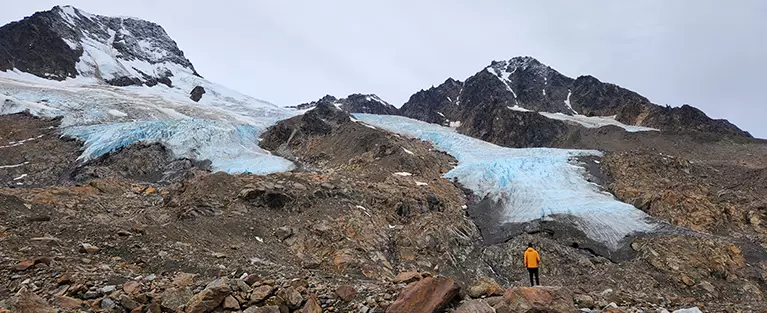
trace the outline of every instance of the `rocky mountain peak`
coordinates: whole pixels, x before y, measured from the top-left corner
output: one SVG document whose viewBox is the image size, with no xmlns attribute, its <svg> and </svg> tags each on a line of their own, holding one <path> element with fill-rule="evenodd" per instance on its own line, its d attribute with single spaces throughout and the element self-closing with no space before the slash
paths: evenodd
<svg viewBox="0 0 767 313">
<path fill-rule="evenodd" d="M 199 77 L 192 64 L 160 25 L 155 23 L 135 18 L 123 17 L 109 17 L 92 14 L 71 6 L 57 6 L 48 11 L 39 12 L 20 21 L 11 23 L 0 28 L 0 47 L 4 48 L 0 55 L 0 70 L 10 70 L 14 69 L 48 79 L 62 80 L 79 76 L 91 78 L 113 85 L 121 86 L 146 84 L 152 86 L 158 83 L 171 84 L 169 78 L 183 71 Z"/>
<path fill-rule="evenodd" d="M 316 101 L 301 104 L 289 107 L 301 110 L 306 110 L 325 105 L 333 104 L 338 108 L 349 113 L 358 113 L 379 114 L 394 115 L 398 113 L 397 108 L 385 101 L 375 94 L 352 94 L 344 98 L 338 99 L 331 95 L 327 95 Z"/>
</svg>

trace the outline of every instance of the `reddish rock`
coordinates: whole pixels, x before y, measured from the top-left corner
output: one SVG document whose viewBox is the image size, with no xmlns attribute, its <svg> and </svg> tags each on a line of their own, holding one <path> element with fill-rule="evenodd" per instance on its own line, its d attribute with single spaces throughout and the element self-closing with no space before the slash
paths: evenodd
<svg viewBox="0 0 767 313">
<path fill-rule="evenodd" d="M 84 301 L 77 299 L 69 297 L 63 296 L 59 296 L 55 298 L 54 303 L 57 306 L 61 308 L 68 309 L 76 309 L 81 307 L 86 304 L 85 303 Z"/>
<path fill-rule="evenodd" d="M 262 278 L 258 275 L 254 274 L 249 274 L 251 275 L 247 275 L 243 280 L 249 286 L 251 286 L 261 279 Z"/>
<path fill-rule="evenodd" d="M 482 300 L 468 300 L 460 305 L 456 310 L 455 313 L 494 313 L 495 311 L 486 301 Z"/>
<path fill-rule="evenodd" d="M 437 312 L 455 300 L 461 288 L 452 279 L 445 277 L 438 277 L 436 278 L 428 277 L 418 282 L 408 285 L 402 292 L 396 301 L 386 309 L 386 313 L 428 313 Z"/>
<path fill-rule="evenodd" d="M 417 272 L 410 271 L 408 272 L 404 272 L 400 273 L 394 278 L 394 282 L 397 283 L 410 283 L 416 281 L 421 280 L 421 275 Z"/>
<path fill-rule="evenodd" d="M 14 265 L 14 270 L 19 271 L 24 271 L 35 266 L 35 265 L 42 264 L 47 265 L 45 266 L 50 266 L 52 259 L 47 257 L 38 257 L 40 258 L 30 259 L 26 259 L 19 262 L 18 264 Z"/>
<path fill-rule="evenodd" d="M 346 302 L 353 300 L 356 297 L 357 293 L 356 289 L 352 286 L 342 286 L 338 287 L 335 291 L 336 295 L 341 299 Z"/>
<path fill-rule="evenodd" d="M 508 289 L 503 296 L 503 301 L 494 306 L 497 313 L 535 312 L 542 311 L 554 313 L 567 313 L 576 311 L 573 300 L 573 294 L 567 289 L 560 287 L 539 287 L 517 287 Z"/>
<path fill-rule="evenodd" d="M 141 289 L 141 283 L 137 281 L 129 281 L 123 284 L 123 291 L 127 294 L 131 295 L 135 295 L 139 293 Z"/>
<path fill-rule="evenodd" d="M 298 312 L 303 313 L 322 313 L 322 308 L 316 295 L 312 295 L 306 302 L 302 309 Z"/>
</svg>

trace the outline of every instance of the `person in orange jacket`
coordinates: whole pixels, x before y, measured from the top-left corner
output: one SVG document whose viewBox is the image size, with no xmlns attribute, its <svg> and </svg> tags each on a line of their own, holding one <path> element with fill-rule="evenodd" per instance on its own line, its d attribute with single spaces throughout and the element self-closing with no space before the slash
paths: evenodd
<svg viewBox="0 0 767 313">
<path fill-rule="evenodd" d="M 527 269 L 529 273 L 530 278 L 531 286 L 540 285 L 539 280 L 539 273 L 538 268 L 540 263 L 541 263 L 539 254 L 533 247 L 532 243 L 529 243 L 527 249 L 524 254 L 524 264 Z"/>
</svg>

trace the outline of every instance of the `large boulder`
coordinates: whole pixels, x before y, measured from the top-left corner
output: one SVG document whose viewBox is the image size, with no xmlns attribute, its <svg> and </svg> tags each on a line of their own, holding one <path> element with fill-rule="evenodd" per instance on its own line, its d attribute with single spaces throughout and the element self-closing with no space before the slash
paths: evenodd
<svg viewBox="0 0 767 313">
<path fill-rule="evenodd" d="M 501 296 L 504 292 L 504 288 L 493 279 L 489 277 L 481 277 L 476 281 L 474 285 L 470 288 L 468 293 L 470 297 L 475 298 L 479 298 L 483 296 Z"/>
<path fill-rule="evenodd" d="M 438 312 L 457 298 L 460 288 L 453 279 L 445 277 L 427 277 L 415 283 L 411 284 L 406 287 L 395 302 L 385 311 L 388 313 L 427 313 Z"/>
<path fill-rule="evenodd" d="M 16 295 L 16 296 L 10 299 L 10 301 L 12 312 L 27 313 L 55 313 L 56 309 L 51 306 L 42 298 L 25 287 L 22 287 Z"/>
<path fill-rule="evenodd" d="M 508 289 L 503 296 L 503 300 L 494 307 L 497 313 L 531 313 L 538 312 L 561 313 L 567 313 L 576 311 L 573 300 L 573 296 L 572 292 L 565 288 L 561 287 L 517 287 Z"/>
<path fill-rule="evenodd" d="M 492 313 L 496 311 L 484 300 L 476 299 L 474 300 L 469 300 L 463 303 L 456 309 L 455 313 Z"/>
<path fill-rule="evenodd" d="M 192 297 L 186 305 L 186 313 L 204 313 L 211 312 L 223 302 L 226 297 L 230 295 L 231 291 L 225 279 L 218 279 L 208 284 L 204 290 Z"/>
</svg>

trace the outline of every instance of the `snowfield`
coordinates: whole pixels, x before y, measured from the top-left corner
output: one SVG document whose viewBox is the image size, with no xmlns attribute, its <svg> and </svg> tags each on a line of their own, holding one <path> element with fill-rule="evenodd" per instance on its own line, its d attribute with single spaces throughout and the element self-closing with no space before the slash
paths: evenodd
<svg viewBox="0 0 767 313">
<path fill-rule="evenodd" d="M 85 141 L 85 149 L 80 157 L 83 161 L 95 158 L 135 142 L 159 142 L 170 148 L 177 157 L 211 160 L 214 170 L 234 173 L 245 172 L 264 174 L 292 170 L 293 164 L 258 147 L 258 139 L 262 131 L 278 121 L 300 114 L 299 111 L 285 109 L 261 100 L 255 99 L 210 82 L 180 68 L 172 78 L 173 88 L 160 84 L 153 87 L 140 86 L 122 87 L 107 86 L 92 78 L 80 77 L 60 82 L 40 78 L 33 75 L 16 71 L 0 72 L 0 114 L 11 114 L 27 110 L 34 115 L 49 117 L 62 116 L 62 133 Z M 207 89 L 200 102 L 193 102 L 188 96 L 191 89 L 199 85 Z"/>
<path fill-rule="evenodd" d="M 656 227 L 650 223 L 646 214 L 630 205 L 616 200 L 611 194 L 601 191 L 598 186 L 584 179 L 584 169 L 576 165 L 572 159 L 579 156 L 602 156 L 598 150 L 572 150 L 545 148 L 534 148 L 518 149 L 506 148 L 456 133 L 454 129 L 398 116 L 355 114 L 358 119 L 364 122 L 389 131 L 431 142 L 436 148 L 452 155 L 459 161 L 458 166 L 446 174 L 446 178 L 455 178 L 481 198 L 490 197 L 503 205 L 506 223 L 524 223 L 558 215 L 567 215 L 575 218 L 577 228 L 581 230 L 591 239 L 602 243 L 611 249 L 617 249 L 625 236 L 635 233 L 651 231 Z"/>
</svg>

